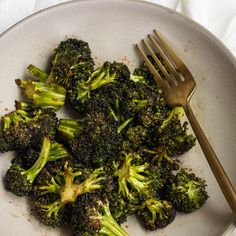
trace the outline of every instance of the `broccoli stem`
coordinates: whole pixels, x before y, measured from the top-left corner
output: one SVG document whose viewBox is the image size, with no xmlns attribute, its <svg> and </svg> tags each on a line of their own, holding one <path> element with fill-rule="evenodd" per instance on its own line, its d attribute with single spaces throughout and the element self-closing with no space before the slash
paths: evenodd
<svg viewBox="0 0 236 236">
<path fill-rule="evenodd" d="M 50 140 L 46 138 L 44 138 L 41 151 L 38 159 L 37 160 L 31 168 L 27 170 L 22 172 L 21 174 L 27 176 L 27 180 L 32 184 L 34 180 L 43 168 L 47 162 L 48 160 L 50 150 L 51 146 Z"/>
<path fill-rule="evenodd" d="M 52 215 L 54 215 L 54 218 L 57 218 L 59 212 L 62 208 L 64 205 L 59 198 L 58 200 L 57 200 L 50 204 L 42 206 L 43 211 L 47 212 L 47 214 L 48 218 L 52 218 Z"/>
<path fill-rule="evenodd" d="M 73 173 L 71 169 L 66 167 L 65 179 L 65 183 L 63 188 L 61 192 L 60 191 L 61 201 L 65 204 L 71 202 L 75 202 L 78 196 L 92 191 L 101 188 L 102 186 L 99 182 L 105 179 L 105 178 L 100 176 L 103 172 L 103 168 L 96 169 L 85 181 L 79 184 L 74 183 L 74 178 L 79 175 L 81 175 L 81 172 L 77 172 Z"/>
<path fill-rule="evenodd" d="M 39 193 L 42 195 L 49 193 L 55 193 L 59 194 L 62 188 L 61 185 L 60 186 L 52 176 L 51 181 L 51 182 L 47 184 L 49 185 L 39 187 L 40 190 L 43 190 Z"/>
<path fill-rule="evenodd" d="M 91 86 L 91 90 L 94 90 L 100 87 L 110 83 L 115 79 L 115 72 L 113 75 L 105 74 L 105 76 L 103 75 L 102 77 L 102 74 L 94 80 L 90 86 Z"/>
<path fill-rule="evenodd" d="M 120 133 L 133 119 L 134 118 L 130 118 L 128 119 L 121 124 L 117 129 L 117 133 L 120 134 Z"/>
<path fill-rule="evenodd" d="M 51 146 L 50 153 L 49 151 L 48 161 L 54 161 L 64 158 L 68 157 L 70 154 L 67 149 L 64 148 L 63 145 L 60 144 L 56 142 L 53 142 Z"/>
<path fill-rule="evenodd" d="M 32 64 L 30 64 L 27 68 L 30 74 L 38 79 L 39 79 L 40 82 L 46 82 L 47 78 L 48 78 L 48 74 L 46 72 Z"/>
<path fill-rule="evenodd" d="M 15 108 L 18 110 L 30 111 L 36 108 L 34 105 L 21 101 L 15 101 Z"/>
<path fill-rule="evenodd" d="M 128 235 L 114 219 L 110 212 L 109 205 L 109 203 L 106 203 L 105 206 L 102 202 L 102 206 L 104 214 L 99 214 L 98 219 L 100 219 L 102 227 L 102 228 L 99 232 L 99 234 L 103 235 L 114 236 L 128 236 Z"/>
<path fill-rule="evenodd" d="M 61 135 L 68 137 L 66 138 L 72 139 L 78 135 L 81 131 L 83 127 L 83 121 L 78 119 L 72 120 L 74 119 L 61 119 L 59 122 L 58 130 Z"/>
<path fill-rule="evenodd" d="M 30 80 L 22 80 L 18 79 L 17 78 L 16 83 L 19 87 L 23 89 L 24 93 L 27 97 L 27 98 L 32 99 L 34 104 L 38 106 L 50 107 L 54 107 L 55 109 L 59 109 L 60 107 L 64 105 L 66 96 L 66 90 L 61 86 L 54 84 L 46 84 L 42 82 L 37 82 Z"/>
</svg>

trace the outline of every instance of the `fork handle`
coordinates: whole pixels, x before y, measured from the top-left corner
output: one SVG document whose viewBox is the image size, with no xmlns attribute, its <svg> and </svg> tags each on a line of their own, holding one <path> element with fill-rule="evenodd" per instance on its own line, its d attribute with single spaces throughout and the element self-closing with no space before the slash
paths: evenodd
<svg viewBox="0 0 236 236">
<path fill-rule="evenodd" d="M 183 106 L 184 109 L 187 117 L 190 123 L 199 143 L 202 149 L 216 179 L 225 197 L 235 216 L 236 216 L 236 193 L 233 186 L 232 185 L 221 164 L 216 154 L 210 144 L 208 140 L 200 126 L 190 106 L 189 102 L 187 102 L 186 106 Z"/>
</svg>

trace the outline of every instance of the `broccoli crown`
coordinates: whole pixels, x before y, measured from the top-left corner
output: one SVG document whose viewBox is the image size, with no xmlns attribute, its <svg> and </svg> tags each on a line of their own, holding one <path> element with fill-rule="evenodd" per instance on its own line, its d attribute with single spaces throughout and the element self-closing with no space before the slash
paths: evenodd
<svg viewBox="0 0 236 236">
<path fill-rule="evenodd" d="M 68 208 L 68 203 L 70 205 L 75 203 L 80 196 L 87 193 L 91 193 L 99 189 L 103 188 L 104 184 L 103 182 L 109 178 L 105 174 L 103 168 L 95 169 L 94 171 L 86 170 L 80 165 L 74 164 L 73 160 L 64 162 L 64 166 L 60 171 L 58 168 L 54 169 L 54 173 L 50 173 L 50 171 L 43 171 L 39 177 L 37 188 L 35 191 L 36 200 L 35 203 L 35 213 L 41 221 L 54 226 L 54 222 L 61 222 L 60 220 L 63 213 L 65 207 Z"/>
<path fill-rule="evenodd" d="M 18 196 L 29 195 L 32 189 L 32 184 L 34 180 L 46 163 L 46 162 L 48 158 L 51 145 L 50 141 L 49 140 L 45 138 L 43 142 L 42 148 L 40 154 L 38 158 L 34 164 L 30 169 L 26 170 L 16 164 L 12 164 L 10 168 L 7 172 L 5 176 L 5 186 L 7 190 L 13 193 Z"/>
<path fill-rule="evenodd" d="M 46 163 L 51 161 L 55 161 L 59 159 L 68 157 L 69 155 L 68 151 L 60 144 L 56 143 L 52 143 L 48 138 L 44 138 L 41 150 L 39 153 L 33 151 L 28 153 L 29 157 L 34 160 L 36 155 L 37 155 L 37 159 L 35 161 L 33 165 L 28 169 L 26 169 L 16 162 L 11 165 L 7 172 L 5 176 L 5 186 L 7 190 L 13 193 L 18 196 L 30 195 L 33 187 L 33 183 L 35 179 L 44 167 Z M 20 163 L 25 162 L 22 159 Z"/>
<path fill-rule="evenodd" d="M 116 159 L 121 149 L 121 142 L 120 137 L 118 134 L 118 123 L 113 117 L 110 112 L 108 104 L 102 101 L 98 101 L 94 100 L 93 106 L 83 119 L 84 125 L 82 132 L 76 137 L 72 140 L 70 145 L 72 152 L 76 155 L 77 159 L 87 166 L 97 166 L 104 165 L 108 159 Z"/>
<path fill-rule="evenodd" d="M 49 107 L 58 110 L 64 105 L 66 97 L 66 89 L 63 87 L 54 83 L 50 83 L 50 84 L 45 82 L 35 81 L 29 79 L 27 80 L 16 79 L 15 81 L 17 85 L 21 88 L 25 96 L 29 99 L 30 99 L 33 104 L 40 107 Z"/>
<path fill-rule="evenodd" d="M 175 218 L 176 212 L 172 204 L 172 203 L 169 202 L 165 200 L 162 200 L 154 198 L 150 198 L 143 202 L 141 206 L 140 205 L 140 209 L 137 213 L 141 220 L 147 230 L 155 230 L 159 228 L 163 228 L 172 223 Z"/>
<path fill-rule="evenodd" d="M 78 111 L 83 114 L 87 111 L 86 107 L 91 97 L 94 92 L 95 91 L 101 87 L 108 85 L 117 81 L 122 81 L 124 78 L 124 76 L 129 77 L 129 71 L 128 67 L 121 63 L 115 62 L 111 63 L 107 61 L 103 65 L 98 68 L 88 77 L 86 81 L 82 81 L 74 79 L 71 82 L 70 86 L 68 90 L 68 95 L 70 99 L 72 106 Z"/>
<path fill-rule="evenodd" d="M 2 140 L 0 147 L 0 152 L 10 151 L 15 150 L 19 151 L 27 149 L 31 147 L 36 148 L 41 146 L 44 137 L 46 136 L 50 139 L 54 139 L 56 131 L 58 124 L 58 120 L 56 114 L 54 110 L 49 108 L 43 110 L 39 108 L 27 111 L 30 108 L 25 103 L 23 108 L 27 110 L 18 109 L 2 117 L 1 122 L 2 120 L 2 131 L 0 137 Z"/>
<path fill-rule="evenodd" d="M 206 181 L 198 177 L 193 173 L 188 173 L 184 170 L 182 169 L 175 177 L 172 182 L 168 187 L 167 190 L 167 197 L 172 203 L 177 211 L 187 213 L 193 212 L 195 210 L 199 209 L 206 201 L 208 197 L 208 195 L 205 188 L 206 188 Z"/>
<path fill-rule="evenodd" d="M 114 174 L 117 178 L 118 184 L 118 193 L 122 195 L 126 200 L 131 202 L 134 204 L 139 204 L 141 200 L 149 198 L 158 195 L 163 187 L 164 183 L 164 179 L 162 178 L 161 173 L 158 168 L 152 168 L 147 162 L 143 162 L 141 157 L 136 153 L 129 152 L 131 153 L 124 153 L 124 161 L 120 163 L 114 163 Z"/>
<path fill-rule="evenodd" d="M 87 79 L 90 75 L 93 70 L 94 62 L 91 56 L 91 51 L 87 42 L 80 40 L 70 38 L 61 42 L 59 45 L 54 51 L 51 70 L 48 79 L 50 82 L 53 81 L 64 87 L 68 87 L 72 79 L 79 81 Z"/>
<path fill-rule="evenodd" d="M 137 126 L 129 127 L 126 132 L 126 136 L 129 141 L 131 141 L 134 146 L 140 146 L 145 142 L 148 137 L 148 131 L 144 126 L 138 125 Z"/>
<path fill-rule="evenodd" d="M 176 107 L 172 109 L 167 118 L 163 121 L 162 125 L 157 128 L 157 134 L 160 138 L 159 139 L 159 144 L 163 145 L 165 148 L 168 155 L 173 156 L 178 156 L 186 152 L 192 148 L 195 144 L 195 142 L 196 138 L 191 134 L 187 134 L 188 124 L 187 122 L 181 123 L 181 118 L 183 115 L 183 109 L 179 107 Z"/>
<path fill-rule="evenodd" d="M 106 197 L 101 198 L 97 195 L 90 197 L 88 197 L 74 208 L 71 224 L 74 235 L 104 235 L 111 236 L 109 235 L 120 236 L 128 235 L 115 220 L 111 214 L 110 209 L 109 202 Z"/>
</svg>

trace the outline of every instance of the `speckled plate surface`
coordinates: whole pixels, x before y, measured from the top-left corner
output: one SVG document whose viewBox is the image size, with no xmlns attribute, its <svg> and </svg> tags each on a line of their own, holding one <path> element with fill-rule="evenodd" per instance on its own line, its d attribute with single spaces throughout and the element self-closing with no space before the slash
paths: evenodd
<svg viewBox="0 0 236 236">
<path fill-rule="evenodd" d="M 69 36 L 78 37 L 89 42 L 90 46 L 98 64 L 106 60 L 119 60 L 127 63 L 131 70 L 138 64 L 139 60 L 132 45 L 151 32 L 154 28 L 159 30 L 168 40 L 172 47 L 189 68 L 196 80 L 198 87 L 192 99 L 192 107 L 198 119 L 233 183 L 236 187 L 236 159 L 235 155 L 236 131 L 236 62 L 227 49 L 215 38 L 203 28 L 189 19 L 171 10 L 152 4 L 141 1 L 130 1 L 93 0 L 71 2 L 47 9 L 22 21 L 0 36 L 0 111 L 1 115 L 9 110 L 13 109 L 15 99 L 19 99 L 19 91 L 14 82 L 15 78 L 27 77 L 26 66 L 31 63 L 45 68 L 52 49 L 62 40 Z M 232 221 L 231 212 L 218 186 L 201 150 L 198 144 L 192 150 L 182 157 L 184 167 L 191 168 L 200 176 L 206 179 L 208 184 L 209 199 L 203 208 L 189 215 L 178 214 L 174 222 L 165 229 L 152 232 L 145 232 L 140 226 L 135 218 L 130 218 L 128 222 L 123 225 L 128 233 L 135 236 L 153 235 L 172 236 L 214 236 L 221 235 Z M 4 190 L 2 179 L 10 163 L 13 154 L 7 153 L 0 156 L 0 236 L 22 235 L 26 236 L 31 235 L 37 236 L 48 235 L 68 235 L 68 233 L 42 226 L 30 214 L 30 205 L 26 199 L 16 197 Z"/>
</svg>

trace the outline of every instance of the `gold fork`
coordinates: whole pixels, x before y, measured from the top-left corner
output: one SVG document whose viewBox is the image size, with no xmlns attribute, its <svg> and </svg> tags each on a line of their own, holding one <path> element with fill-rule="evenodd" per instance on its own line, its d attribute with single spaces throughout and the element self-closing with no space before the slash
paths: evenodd
<svg viewBox="0 0 236 236">
<path fill-rule="evenodd" d="M 172 50 L 167 44 L 161 34 L 154 29 L 154 35 L 148 35 L 149 42 L 142 40 L 143 47 L 139 47 L 136 43 L 135 47 L 147 65 L 155 80 L 158 86 L 163 90 L 165 99 L 167 104 L 174 107 L 177 106 L 182 106 L 189 121 L 201 147 L 220 187 L 234 214 L 236 215 L 236 193 L 220 162 L 217 157 L 213 149 L 208 141 L 195 116 L 190 106 L 190 99 L 196 87 L 196 83 L 191 73 L 186 66 Z M 156 70 L 154 66 L 146 55 L 146 52 L 152 57 L 165 77 L 164 81 L 158 70 Z M 156 56 L 158 52 L 168 69 L 167 71 L 160 59 Z"/>
</svg>

